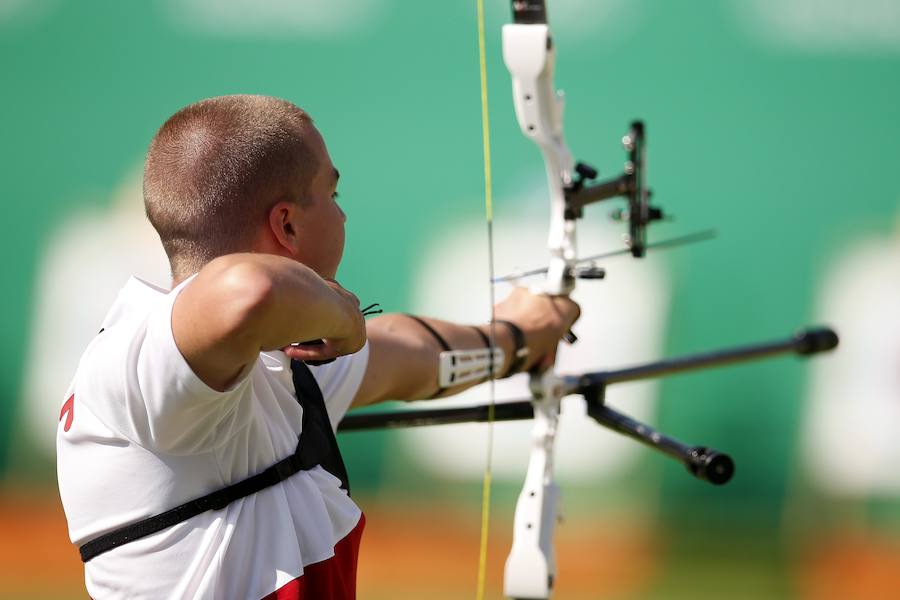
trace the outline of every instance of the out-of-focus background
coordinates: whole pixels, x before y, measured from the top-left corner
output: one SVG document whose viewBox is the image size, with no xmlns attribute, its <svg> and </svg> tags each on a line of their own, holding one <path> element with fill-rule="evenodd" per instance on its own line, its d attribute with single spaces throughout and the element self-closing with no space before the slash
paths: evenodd
<svg viewBox="0 0 900 600">
<path fill-rule="evenodd" d="M 641 263 L 625 257 L 604 263 L 608 280 L 579 286 L 581 342 L 562 351 L 561 371 L 612 368 L 672 355 L 785 336 L 806 323 L 829 323 L 842 335 L 838 352 L 806 362 L 789 358 L 611 388 L 609 402 L 688 442 L 730 452 L 738 466 L 733 483 L 718 489 L 689 477 L 681 466 L 587 422 L 578 399 L 566 399 L 559 443 L 559 476 L 566 518 L 559 530 L 559 599 L 879 599 L 900 597 L 900 37 L 900 4 L 886 0 L 552 0 L 548 5 L 558 53 L 557 84 L 567 92 L 566 135 L 574 153 L 609 177 L 621 171 L 624 155 L 618 141 L 634 117 L 647 121 L 650 177 L 656 200 L 676 218 L 653 229 L 653 240 L 715 226 L 718 240 L 655 254 Z M 140 178 L 144 150 L 157 127 L 178 108 L 206 96 L 256 92 L 288 98 L 312 113 L 341 172 L 341 201 L 348 215 L 348 243 L 340 279 L 367 304 L 474 322 L 488 318 L 475 0 L 445 3 L 386 0 L 151 0 L 139 3 L 62 0 L 0 0 L 2 243 L 6 289 L 0 321 L 0 598 L 85 598 L 80 561 L 70 545 L 55 486 L 54 435 L 66 387 L 80 355 L 129 273 L 168 286 L 165 258 L 142 212 Z M 474 425 L 393 432 L 341 434 L 357 498 L 370 517 L 359 570 L 361 599 L 465 598 L 474 596 L 486 428 Z M 498 272 L 542 265 L 547 224 L 546 182 L 539 152 L 518 132 L 500 49 L 500 26 L 511 18 L 508 1 L 488 0 L 486 12 Z M 496 425 L 488 596 L 499 599 L 502 565 L 509 547 L 513 508 L 528 454 L 528 424 Z M 592 207 L 578 229 L 583 254 L 621 247 L 621 226 L 608 222 L 609 207 Z M 497 385 L 498 399 L 522 397 L 527 384 L 518 377 Z M 485 399 L 483 388 L 457 402 Z"/>
</svg>

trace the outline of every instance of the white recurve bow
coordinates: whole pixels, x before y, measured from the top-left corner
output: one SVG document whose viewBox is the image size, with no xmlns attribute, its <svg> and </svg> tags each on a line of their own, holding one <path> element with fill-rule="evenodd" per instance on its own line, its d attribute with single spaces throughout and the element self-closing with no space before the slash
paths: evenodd
<svg viewBox="0 0 900 600">
<path fill-rule="evenodd" d="M 555 44 L 548 24 L 545 0 L 513 0 L 513 22 L 502 27 L 503 59 L 511 75 L 515 111 L 522 133 L 537 145 L 544 159 L 550 194 L 550 220 L 548 240 L 549 262 L 545 280 L 539 286 L 540 291 L 549 295 L 569 295 L 578 277 L 602 277 L 602 272 L 592 268 L 578 270 L 575 226 L 585 204 L 615 196 L 625 196 L 629 198 L 630 247 L 632 255 L 643 256 L 645 243 L 644 228 L 649 221 L 662 215 L 648 205 L 649 195 L 643 180 L 643 128 L 637 122 L 623 141 L 631 155 L 623 176 L 595 187 L 593 195 L 584 186 L 585 180 L 596 178 L 596 172 L 586 165 L 575 164 L 564 137 L 563 124 L 564 96 L 554 86 Z M 505 564 L 504 591 L 506 596 L 519 599 L 544 599 L 550 597 L 556 570 L 553 541 L 555 525 L 558 519 L 558 489 L 554 480 L 554 450 L 561 400 L 566 393 L 566 386 L 554 367 L 542 373 L 531 373 L 530 385 L 534 414 L 531 453 L 524 484 L 516 505 L 512 548 Z"/>
<path fill-rule="evenodd" d="M 553 368 L 530 374 L 531 399 L 495 404 L 492 389 L 490 404 L 464 407 L 383 412 L 345 417 L 340 426 L 341 431 L 463 423 L 533 419 L 531 454 L 523 488 L 516 506 L 512 547 L 504 569 L 504 594 L 517 600 L 546 600 L 551 597 L 556 571 L 553 542 L 558 513 L 558 490 L 554 478 L 554 449 L 562 397 L 571 393 L 584 396 L 588 415 L 601 425 L 655 449 L 683 463 L 691 474 L 716 486 L 728 482 L 735 470 L 731 458 L 709 447 L 687 445 L 604 405 L 605 390 L 609 385 L 792 353 L 804 356 L 834 349 L 838 344 L 837 334 L 829 328 L 806 329 L 787 339 L 667 359 L 621 369 L 562 376 Z M 495 278 L 491 248 L 491 306 L 493 302 L 493 283 L 546 273 L 536 291 L 553 296 L 570 295 L 578 279 L 601 279 L 605 273 L 592 262 L 626 252 L 640 259 L 648 247 L 661 248 L 708 239 L 715 233 L 706 231 L 647 244 L 646 226 L 662 217 L 662 210 L 650 205 L 650 192 L 646 184 L 645 130 L 642 122 L 633 122 L 622 140 L 628 155 L 622 175 L 596 183 L 597 172 L 586 164 L 574 162 L 565 141 L 563 129 L 563 96 L 554 86 L 555 45 L 549 28 L 545 0 L 512 0 L 513 22 L 502 27 L 503 59 L 511 74 L 516 116 L 523 134 L 537 145 L 544 159 L 550 196 L 549 267 Z M 613 198 L 626 199 L 628 207 L 617 212 L 620 219 L 628 222 L 627 248 L 579 259 L 576 250 L 576 223 L 587 205 Z M 447 380 L 440 381 L 442 387 L 494 374 L 493 365 L 504 362 L 492 339 L 490 349 L 445 352 Z M 477 0 L 485 174 L 485 199 L 489 241 L 492 237 L 491 179 L 483 0 Z M 490 462 L 492 430 L 489 424 L 488 465 L 485 470 L 477 600 L 484 599 L 491 478 Z M 566 341 L 576 341 L 571 332 Z"/>
<path fill-rule="evenodd" d="M 575 222 L 565 218 L 565 188 L 571 184 L 574 164 L 563 135 L 563 97 L 554 87 L 553 78 L 555 53 L 542 2 L 518 8 L 517 15 L 530 8 L 540 14 L 526 15 L 534 18 L 503 26 L 503 57 L 512 77 L 515 112 L 523 134 L 538 144 L 545 162 L 551 202 L 548 242 L 550 261 L 543 291 L 553 295 L 569 294 L 575 286 L 572 271 L 576 254 Z M 554 479 L 554 448 L 563 389 L 554 368 L 531 376 L 534 410 L 531 453 L 524 484 L 516 505 L 512 548 L 506 562 L 504 577 L 504 594 L 513 598 L 549 598 L 556 570 L 553 537 L 558 514 L 558 489 Z"/>
</svg>

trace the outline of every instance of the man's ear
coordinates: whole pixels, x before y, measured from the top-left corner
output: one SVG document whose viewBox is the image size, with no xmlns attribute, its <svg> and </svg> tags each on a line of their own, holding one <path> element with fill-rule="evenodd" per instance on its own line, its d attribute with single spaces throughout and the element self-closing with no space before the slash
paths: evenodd
<svg viewBox="0 0 900 600">
<path fill-rule="evenodd" d="M 286 201 L 280 201 L 271 208 L 268 214 L 268 224 L 272 239 L 279 249 L 286 252 L 291 256 L 296 254 L 299 243 L 299 233 L 295 225 L 298 214 L 298 206 L 294 203 Z"/>
</svg>

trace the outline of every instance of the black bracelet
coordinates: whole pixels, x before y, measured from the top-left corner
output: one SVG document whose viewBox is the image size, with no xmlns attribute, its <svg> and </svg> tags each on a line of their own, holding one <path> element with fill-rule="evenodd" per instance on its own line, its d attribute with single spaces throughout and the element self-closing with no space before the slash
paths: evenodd
<svg viewBox="0 0 900 600">
<path fill-rule="evenodd" d="M 421 318 L 411 314 L 406 314 L 406 316 L 419 323 L 425 330 L 429 332 L 444 352 L 445 351 L 452 351 L 446 340 L 431 326 Z M 446 389 L 440 387 L 439 383 L 436 391 L 426 399 L 435 399 L 440 398 Z"/>
<path fill-rule="evenodd" d="M 481 339 L 483 343 L 485 348 L 490 348 L 492 345 L 489 336 L 486 334 L 477 326 L 472 325 L 471 327 L 478 335 Z"/>
<path fill-rule="evenodd" d="M 499 323 L 507 326 L 513 336 L 515 347 L 513 355 L 513 359 L 507 372 L 501 378 L 507 378 L 524 370 L 524 366 L 526 363 L 530 354 L 530 350 L 527 345 L 525 336 L 522 330 L 511 321 L 497 319 L 493 323 Z"/>
<path fill-rule="evenodd" d="M 470 326 L 478 335 L 481 339 L 486 349 L 491 349 L 495 346 L 491 342 L 491 340 L 487 334 L 482 331 L 479 327 L 474 325 Z M 493 380 L 495 375 L 493 355 L 489 356 L 489 365 L 488 367 L 489 371 L 488 378 Z"/>
<path fill-rule="evenodd" d="M 449 345 L 443 337 L 431 326 L 421 318 L 407 313 L 407 316 L 420 324 L 424 329 L 428 331 L 437 342 L 443 351 L 450 351 L 451 349 Z"/>
</svg>

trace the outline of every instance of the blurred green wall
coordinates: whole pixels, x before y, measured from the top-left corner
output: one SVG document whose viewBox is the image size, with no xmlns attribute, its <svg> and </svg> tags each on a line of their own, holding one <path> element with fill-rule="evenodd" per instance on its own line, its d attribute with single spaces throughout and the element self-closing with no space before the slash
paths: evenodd
<svg viewBox="0 0 900 600">
<path fill-rule="evenodd" d="M 482 165 L 474 2 L 439 3 L 368 0 L 305 4 L 322 19 L 266 19 L 264 6 L 229 20 L 241 2 L 224 3 L 217 21 L 215 4 L 200 1 L 90 2 L 43 0 L 0 4 L 0 57 L 3 72 L 0 151 L 5 212 L 1 238 L 8 287 L 0 314 L 0 470 L 10 481 L 33 476 L 52 478 L 52 463 L 10 460 L 33 455 L 33 443 L 22 431 L 22 369 L 35 296 L 36 265 L 60 224 L 88 204 L 104 210 L 120 182 L 137 166 L 154 131 L 173 111 L 197 99 L 227 93 L 264 93 L 288 98 L 313 114 L 341 171 L 341 198 L 349 215 L 348 246 L 340 277 L 364 302 L 377 301 L 390 311 L 408 310 L 416 257 L 436 232 L 482 216 Z M 773 2 L 612 1 L 586 2 L 558 0 L 549 4 L 558 50 L 557 83 L 567 91 L 566 132 L 573 151 L 609 175 L 619 171 L 623 156 L 616 140 L 633 117 L 648 122 L 652 188 L 678 221 L 657 226 L 656 239 L 714 225 L 721 232 L 718 241 L 673 252 L 668 259 L 673 289 L 666 348 L 671 354 L 781 336 L 813 318 L 816 289 L 830 260 L 854 239 L 890 232 L 900 203 L 900 43 L 889 39 L 805 37 L 781 31 Z M 663 470 L 664 512 L 676 519 L 743 516 L 770 523 L 778 520 L 795 456 L 805 369 L 800 361 L 781 361 L 665 380 L 657 424 L 681 438 L 726 449 L 739 460 L 740 477 L 722 491 L 699 485 L 672 465 Z M 496 197 L 511 198 L 526 176 L 543 173 L 540 156 L 517 132 L 498 30 L 509 18 L 508 2 L 490 0 L 487 9 L 488 61 Z M 346 440 L 349 462 L 364 487 L 378 487 L 384 465 L 394 459 L 390 435 L 381 434 Z M 520 209 L 500 200 L 498 222 Z M 589 220 L 580 235 L 590 237 Z"/>
</svg>

